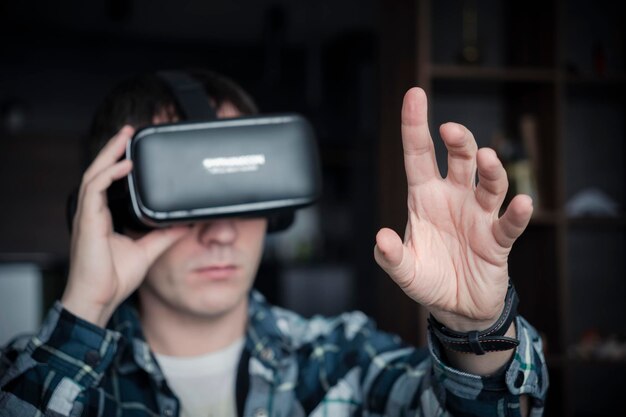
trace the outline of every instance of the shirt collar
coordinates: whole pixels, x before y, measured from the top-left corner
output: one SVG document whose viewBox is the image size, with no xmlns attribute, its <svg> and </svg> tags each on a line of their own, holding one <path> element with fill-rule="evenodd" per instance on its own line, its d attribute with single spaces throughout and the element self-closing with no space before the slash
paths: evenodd
<svg viewBox="0 0 626 417">
<path fill-rule="evenodd" d="M 267 302 L 262 294 L 253 289 L 249 294 L 248 321 L 246 336 L 245 348 L 251 356 L 257 359 L 267 366 L 274 368 L 278 366 L 282 360 L 288 356 L 290 349 L 286 338 L 277 325 L 277 320 L 271 306 Z M 118 359 L 118 369 L 121 374 L 128 374 L 140 368 L 151 375 L 158 381 L 164 381 L 164 376 L 155 358 L 146 341 L 135 304 L 132 300 L 127 300 L 117 309 L 109 323 L 108 327 L 122 334 L 124 341 Z"/>
<path fill-rule="evenodd" d="M 281 361 L 288 356 L 291 349 L 285 334 L 278 328 L 278 321 L 272 308 L 258 291 L 252 290 L 250 295 L 249 306 L 249 320 L 247 330 L 247 336 L 246 347 L 252 356 L 269 366 L 274 367 L 278 366 Z"/>
<path fill-rule="evenodd" d="M 121 374 L 128 374 L 133 372 L 140 368 L 152 376 L 158 382 L 164 382 L 164 376 L 145 338 L 141 325 L 138 312 L 135 306 L 135 302 L 130 299 L 124 302 L 116 311 L 113 315 L 109 323 L 108 327 L 121 333 L 125 342 L 118 357 L 118 369 Z"/>
</svg>

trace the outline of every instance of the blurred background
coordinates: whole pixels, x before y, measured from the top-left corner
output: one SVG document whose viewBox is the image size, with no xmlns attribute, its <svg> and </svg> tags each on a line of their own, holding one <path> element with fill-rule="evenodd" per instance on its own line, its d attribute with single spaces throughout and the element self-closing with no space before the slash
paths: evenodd
<svg viewBox="0 0 626 417">
<path fill-rule="evenodd" d="M 142 71 L 204 66 L 233 77 L 256 98 L 263 112 L 299 111 L 311 120 L 317 132 L 323 165 L 324 195 L 317 207 L 300 212 L 291 231 L 268 237 L 267 248 L 256 285 L 271 301 L 310 316 L 359 309 L 373 316 L 381 328 L 397 333 L 413 344 L 424 344 L 424 314 L 376 267 L 372 254 L 376 230 L 387 225 L 402 234 L 406 220 L 406 188 L 399 131 L 399 115 L 403 93 L 414 84 L 425 88 L 429 96 L 430 122 L 444 176 L 446 170 L 445 155 L 437 135 L 439 124 L 450 120 L 464 123 L 472 130 L 480 145 L 494 147 L 507 167 L 512 191 L 532 194 L 536 210 L 528 230 L 515 245 L 510 261 L 510 273 L 521 296 L 521 312 L 539 329 L 544 339 L 551 380 L 547 409 L 548 416 L 614 416 L 626 385 L 625 172 L 625 72 L 626 16 L 624 4 L 608 1 L 559 0 L 511 2 L 492 0 L 323 0 L 167 1 L 127 0 L 1 2 L 0 8 L 0 344 L 20 332 L 35 331 L 46 311 L 63 290 L 67 270 L 69 238 L 65 218 L 66 196 L 78 183 L 86 161 L 85 135 L 95 108 L 116 81 Z"/>
</svg>

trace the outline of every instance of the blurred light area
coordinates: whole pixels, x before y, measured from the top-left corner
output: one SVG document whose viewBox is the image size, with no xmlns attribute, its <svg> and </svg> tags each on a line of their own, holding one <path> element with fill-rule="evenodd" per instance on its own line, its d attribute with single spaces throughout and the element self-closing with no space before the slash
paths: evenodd
<svg viewBox="0 0 626 417">
<path fill-rule="evenodd" d="M 271 260 L 277 260 L 285 264 L 296 263 L 304 263 L 319 260 L 323 250 L 323 236 L 321 236 L 321 227 L 320 210 L 318 206 L 312 206 L 298 210 L 295 214 L 294 222 L 290 228 L 279 233 L 268 234 L 266 238 L 266 250 L 264 255 Z"/>
<path fill-rule="evenodd" d="M 280 276 L 281 300 L 284 307 L 307 317 L 315 315 L 334 316 L 355 309 L 355 297 L 356 293 L 354 271 L 350 266 L 341 264 L 329 265 L 292 265 L 285 268 Z"/>
<path fill-rule="evenodd" d="M 39 269 L 35 264 L 21 263 L 11 263 L 7 264 L 0 264 L 0 345 L 4 345 L 19 334 L 36 332 L 40 326 L 42 314 L 42 275 Z"/>
</svg>

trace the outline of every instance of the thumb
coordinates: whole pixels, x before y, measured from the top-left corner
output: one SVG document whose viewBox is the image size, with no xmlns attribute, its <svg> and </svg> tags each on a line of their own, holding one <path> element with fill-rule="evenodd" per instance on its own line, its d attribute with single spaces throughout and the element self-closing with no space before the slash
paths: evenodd
<svg viewBox="0 0 626 417">
<path fill-rule="evenodd" d="M 403 290 L 411 285 L 415 277 L 415 272 L 413 268 L 414 263 L 413 254 L 404 245 L 399 235 L 394 231 L 388 228 L 383 228 L 376 234 L 376 245 L 374 249 L 374 256 L 377 263 Z"/>
<path fill-rule="evenodd" d="M 183 226 L 177 226 L 173 227 L 169 227 L 152 231 L 135 242 L 143 248 L 148 264 L 152 264 L 161 254 L 178 240 L 183 237 L 186 233 L 190 232 L 190 228 Z"/>
</svg>

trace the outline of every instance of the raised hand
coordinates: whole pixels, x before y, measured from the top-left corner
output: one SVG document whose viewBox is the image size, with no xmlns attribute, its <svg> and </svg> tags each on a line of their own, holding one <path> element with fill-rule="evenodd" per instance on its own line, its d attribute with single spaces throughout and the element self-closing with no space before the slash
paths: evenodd
<svg viewBox="0 0 626 417">
<path fill-rule="evenodd" d="M 393 230 L 386 228 L 380 230 L 376 238 L 375 257 L 378 263 L 405 292 L 409 297 L 423 305 L 441 322 L 458 331 L 481 330 L 489 327 L 501 313 L 509 279 L 507 261 L 512 245 L 528 224 L 532 213 L 532 202 L 529 196 L 519 195 L 512 200 L 504 214 L 499 218 L 499 212 L 508 188 L 506 173 L 494 151 L 488 148 L 477 150 L 477 144 L 471 132 L 463 126 L 455 123 L 447 123 L 441 126 L 440 133 L 448 151 L 448 176 L 442 179 L 436 162 L 433 142 L 428 128 L 426 95 L 422 89 L 413 88 L 405 95 L 402 112 L 402 136 L 408 187 L 408 220 L 403 241 Z M 474 184 L 477 171 L 479 180 L 478 185 Z"/>
<path fill-rule="evenodd" d="M 79 192 L 77 211 L 73 221 L 73 228 L 70 253 L 70 267 L 68 281 L 62 300 L 63 306 L 73 313 L 97 325 L 104 326 L 115 308 L 139 286 L 152 262 L 189 229 L 183 227 L 155 230 L 136 240 L 114 232 L 111 215 L 107 205 L 106 191 L 112 182 L 127 175 L 132 170 L 132 161 L 124 159 L 119 160 L 123 154 L 127 143 L 133 135 L 133 129 L 127 126 L 120 130 L 105 146 L 84 173 Z"/>
</svg>

